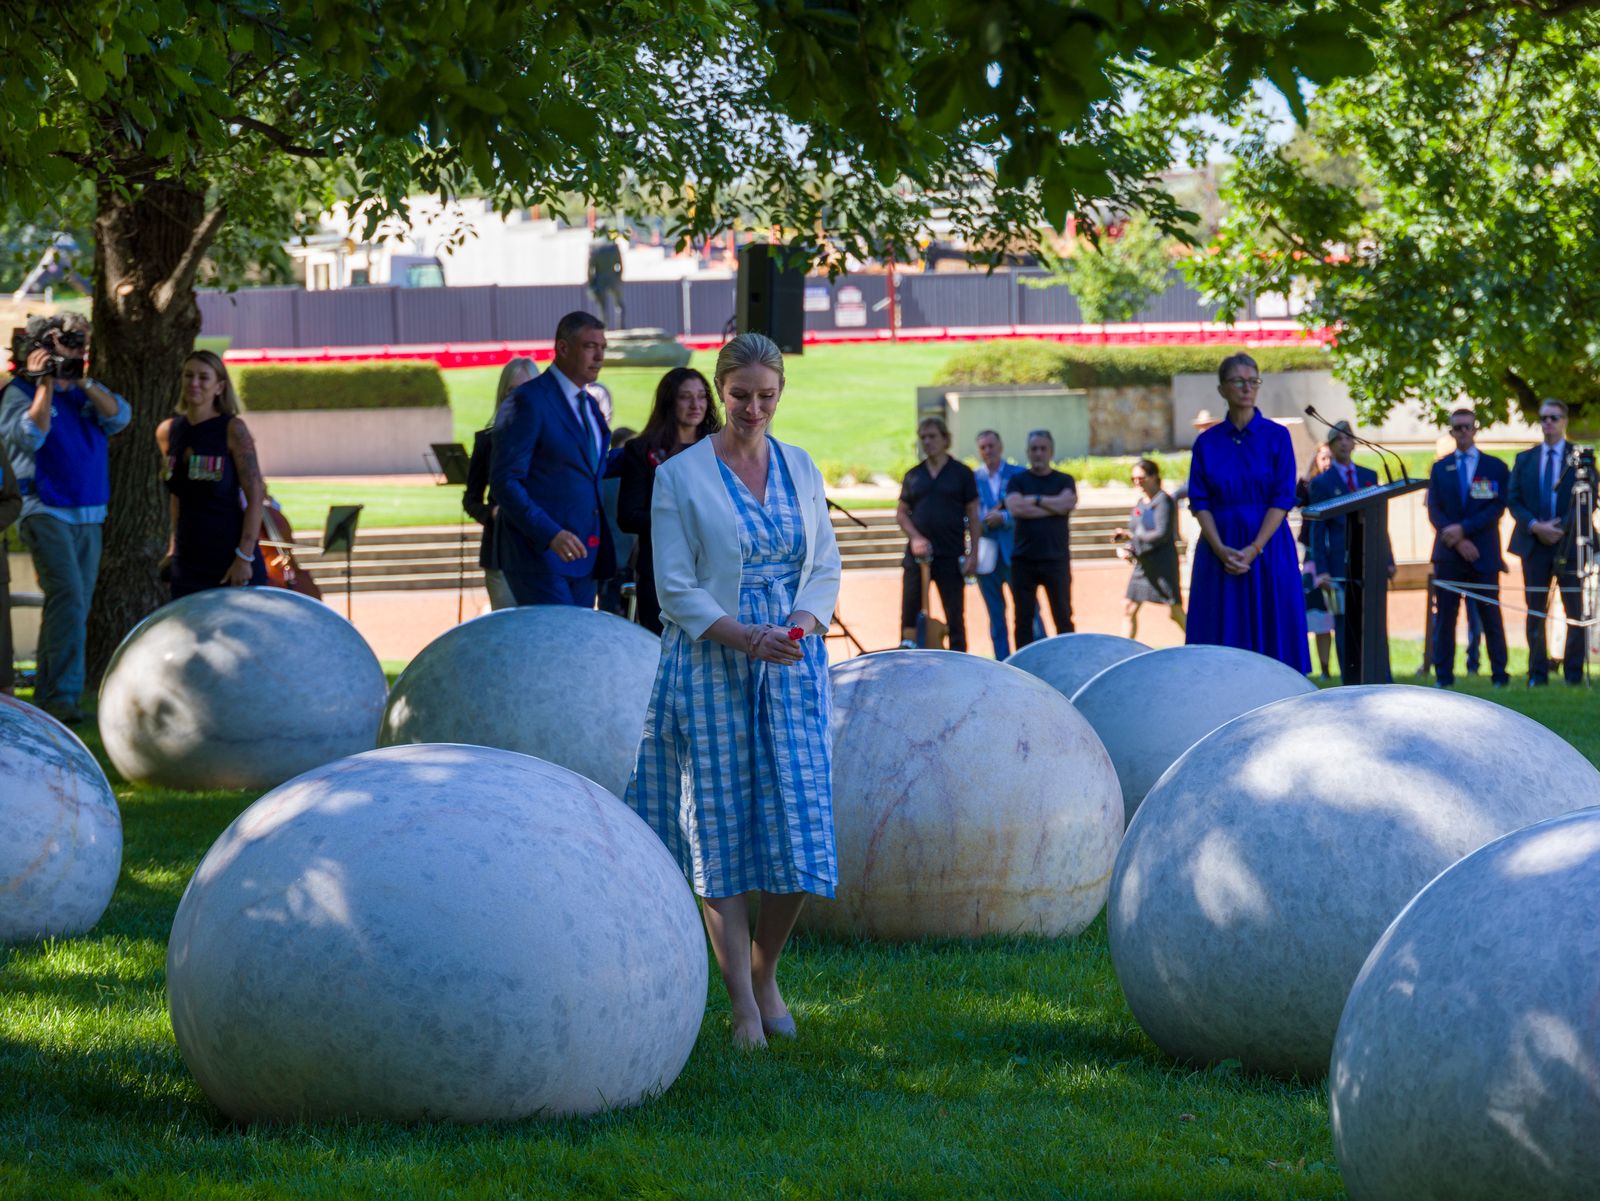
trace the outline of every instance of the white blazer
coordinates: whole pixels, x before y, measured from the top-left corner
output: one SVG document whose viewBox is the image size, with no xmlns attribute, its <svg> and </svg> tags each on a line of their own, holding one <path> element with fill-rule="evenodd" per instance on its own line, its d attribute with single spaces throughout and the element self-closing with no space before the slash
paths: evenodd
<svg viewBox="0 0 1600 1201">
<path fill-rule="evenodd" d="M 697 640 L 721 616 L 738 617 L 742 560 L 735 508 L 721 475 L 709 436 L 662 463 L 656 471 L 651 506 L 651 533 L 655 578 L 662 615 Z M 812 613 L 824 629 L 830 624 L 840 584 L 841 560 L 827 507 L 822 475 L 805 450 L 773 440 L 789 470 L 806 523 L 806 548 L 794 608 Z"/>
</svg>

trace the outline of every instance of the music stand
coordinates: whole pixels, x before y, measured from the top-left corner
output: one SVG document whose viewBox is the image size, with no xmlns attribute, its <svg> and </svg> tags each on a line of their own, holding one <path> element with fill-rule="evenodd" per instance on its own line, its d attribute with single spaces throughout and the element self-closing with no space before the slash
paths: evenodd
<svg viewBox="0 0 1600 1201">
<path fill-rule="evenodd" d="M 331 505 L 326 519 L 321 548 L 323 556 L 343 550 L 346 556 L 346 579 L 347 620 L 353 617 L 352 604 L 353 547 L 360 515 L 364 505 Z"/>
<path fill-rule="evenodd" d="M 430 443 L 430 449 L 436 468 L 436 483 L 440 485 L 466 486 L 470 465 L 470 457 L 462 443 Z M 427 458 L 425 454 L 424 459 L 426 464 Z"/>
</svg>

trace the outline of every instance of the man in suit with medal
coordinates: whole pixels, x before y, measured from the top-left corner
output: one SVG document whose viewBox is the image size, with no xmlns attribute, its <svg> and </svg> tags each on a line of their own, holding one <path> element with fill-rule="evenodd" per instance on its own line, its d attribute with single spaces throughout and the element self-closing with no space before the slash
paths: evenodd
<svg viewBox="0 0 1600 1201">
<path fill-rule="evenodd" d="M 1505 687 L 1509 682 L 1505 636 L 1498 600 L 1499 576 L 1503 566 L 1498 523 L 1507 506 L 1510 474 L 1505 464 L 1475 448 L 1476 420 L 1473 409 L 1463 408 L 1451 412 L 1449 429 L 1457 450 L 1433 464 L 1427 494 L 1428 515 L 1437 532 L 1432 555 L 1435 582 L 1463 587 L 1483 602 L 1478 605 L 1494 687 Z M 1437 687 L 1453 687 L 1456 622 L 1461 594 L 1449 586 L 1437 589 L 1438 614 L 1433 633 L 1432 651 Z"/>
<path fill-rule="evenodd" d="M 508 396 L 496 417 L 489 486 L 499 505 L 495 537 L 504 576 L 518 604 L 565 604 L 593 608 L 598 583 L 615 573 L 615 553 L 601 497 L 611 432 L 589 387 L 598 377 L 606 351 L 605 324 L 586 312 L 573 312 L 562 318 L 555 333 L 555 357 L 549 369 Z"/>
<path fill-rule="evenodd" d="M 1377 473 L 1371 469 L 1354 464 L 1352 457 L 1356 442 L 1349 421 L 1339 421 L 1330 427 L 1328 443 L 1333 461 L 1329 468 L 1309 482 L 1309 503 L 1316 503 L 1333 499 L 1378 484 Z M 1348 576 L 1347 519 L 1310 521 L 1309 556 L 1317 566 L 1316 587 L 1334 584 L 1344 595 Z M 1334 619 L 1334 629 L 1339 663 L 1344 664 L 1345 615 L 1342 607 Z M 1391 543 L 1387 551 L 1386 574 L 1391 581 L 1397 572 Z M 1391 680 L 1386 661 L 1382 683 Z M 1383 650 L 1387 662 L 1387 648 Z"/>
<path fill-rule="evenodd" d="M 1575 473 L 1567 462 L 1570 446 L 1566 440 L 1567 406 L 1556 399 L 1543 400 L 1539 413 L 1543 442 L 1518 454 L 1511 469 L 1508 505 L 1516 524 L 1508 549 L 1522 559 L 1526 608 L 1526 632 L 1529 651 L 1528 684 L 1532 688 L 1548 684 L 1547 616 L 1550 582 L 1554 577 L 1561 591 L 1561 601 L 1568 619 L 1562 666 L 1567 685 L 1582 684 L 1584 649 L 1584 629 L 1569 622 L 1581 618 L 1582 601 L 1578 577 L 1563 553 L 1570 540 L 1568 533 Z"/>
</svg>

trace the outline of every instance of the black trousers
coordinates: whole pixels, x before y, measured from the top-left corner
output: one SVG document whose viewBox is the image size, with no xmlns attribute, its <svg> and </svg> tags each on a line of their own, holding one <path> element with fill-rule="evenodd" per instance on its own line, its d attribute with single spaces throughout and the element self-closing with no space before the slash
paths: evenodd
<svg viewBox="0 0 1600 1201">
<path fill-rule="evenodd" d="M 1074 632 L 1072 617 L 1070 559 L 1048 560 L 1034 560 L 1014 558 L 1011 565 L 1014 614 L 1013 639 L 1018 650 L 1034 641 L 1035 620 L 1039 612 L 1038 589 L 1043 588 L 1058 633 Z"/>
<path fill-rule="evenodd" d="M 1582 600 L 1578 578 L 1574 572 L 1556 570 L 1557 546 L 1537 544 L 1522 559 L 1526 608 L 1547 612 L 1549 585 L 1554 578 L 1560 588 L 1561 602 L 1568 621 L 1562 660 L 1564 678 L 1571 684 L 1581 683 L 1585 650 L 1583 628 L 1569 623 L 1581 619 Z M 1547 617 L 1541 617 L 1530 611 L 1526 618 L 1526 633 L 1529 656 L 1528 676 L 1530 681 L 1547 681 L 1549 673 Z"/>
<path fill-rule="evenodd" d="M 1453 683 L 1457 617 L 1462 599 L 1459 593 L 1449 588 L 1437 588 L 1437 616 L 1434 629 L 1432 653 L 1437 683 L 1448 686 Z M 1477 606 L 1493 682 L 1508 682 L 1506 643 L 1501 610 L 1497 604 L 1485 603 Z M 1470 565 L 1437 563 L 1434 570 L 1435 580 L 1441 583 L 1469 585 L 1474 596 L 1492 601 L 1499 599 L 1499 572 L 1492 570 L 1481 571 Z"/>
<path fill-rule="evenodd" d="M 964 652 L 967 648 L 964 611 L 965 583 L 959 556 L 935 556 L 930 563 L 930 583 L 937 588 L 944 610 L 948 634 L 949 649 Z M 921 580 L 921 566 L 908 554 L 903 561 L 903 581 L 901 623 L 902 629 L 913 628 L 922 605 Z"/>
</svg>

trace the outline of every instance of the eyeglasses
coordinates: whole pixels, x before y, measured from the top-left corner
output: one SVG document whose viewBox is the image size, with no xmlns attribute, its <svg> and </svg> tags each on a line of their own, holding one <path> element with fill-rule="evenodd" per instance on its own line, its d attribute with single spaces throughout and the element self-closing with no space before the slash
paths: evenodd
<svg viewBox="0 0 1600 1201">
<path fill-rule="evenodd" d="M 1134 476 L 1130 477 L 1132 483 L 1136 485 L 1142 485 L 1148 477 L 1141 475 L 1139 476 Z"/>
<path fill-rule="evenodd" d="M 1251 377 L 1249 378 L 1231 378 L 1225 381 L 1228 384 L 1235 387 L 1246 389 L 1259 389 L 1264 381 L 1259 377 Z"/>
<path fill-rule="evenodd" d="M 1471 424 L 1460 424 L 1452 423 L 1449 428 L 1453 432 L 1471 432 L 1475 429 L 1475 425 Z"/>
<path fill-rule="evenodd" d="M 1559 414 L 1541 414 L 1538 420 L 1542 423 L 1555 423 L 1560 422 L 1564 418 Z"/>
</svg>

